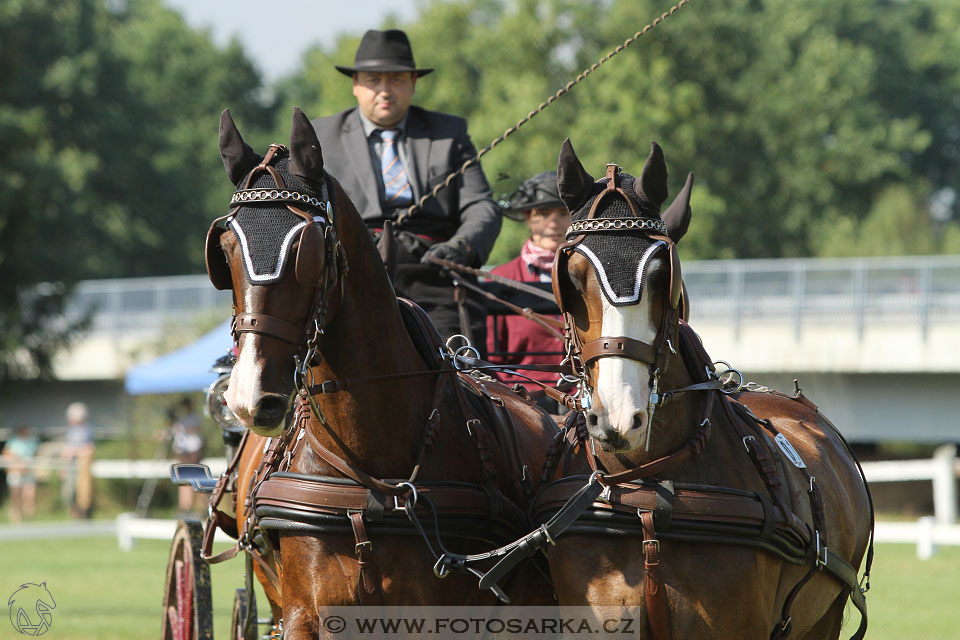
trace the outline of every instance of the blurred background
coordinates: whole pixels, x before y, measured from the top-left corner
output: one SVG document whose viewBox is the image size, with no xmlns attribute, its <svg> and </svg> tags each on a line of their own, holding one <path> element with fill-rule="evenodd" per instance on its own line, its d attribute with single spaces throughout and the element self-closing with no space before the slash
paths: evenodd
<svg viewBox="0 0 960 640">
<path fill-rule="evenodd" d="M 209 368 L 229 347 L 230 294 L 214 290 L 204 274 L 203 240 L 211 220 L 225 212 L 231 190 L 216 147 L 220 112 L 227 107 L 254 149 L 287 139 L 293 105 L 315 118 L 354 105 L 349 82 L 332 65 L 349 63 L 366 28 L 403 27 L 410 36 L 418 63 L 438 70 L 418 83 L 414 104 L 467 117 L 473 142 L 481 149 L 596 61 L 671 6 L 648 0 L 405 0 L 342 3 L 278 0 L 268 7 L 252 0 L 4 0 L 0 5 L 0 298 L 0 444 L 22 437 L 21 454 L 37 460 L 33 511 L 12 513 L 8 473 L 0 472 L 1 520 L 110 519 L 125 511 L 172 518 L 182 512 L 175 489 L 151 471 L 103 462 L 169 460 L 173 426 L 189 415 L 182 400 L 190 398 L 208 458 L 224 458 L 218 430 L 203 412 L 203 390 L 218 377 Z M 797 382 L 870 461 L 916 460 L 872 471 L 880 519 L 914 526 L 900 543 L 920 535 L 919 517 L 947 527 L 956 521 L 955 447 L 960 438 L 960 215 L 960 5 L 952 0 L 694 0 L 615 57 L 484 157 L 483 168 L 498 197 L 507 195 L 526 177 L 555 166 L 561 140 L 570 137 L 587 171 L 599 176 L 610 161 L 638 174 L 654 139 L 665 149 L 673 194 L 694 171 L 693 221 L 680 249 L 693 304 L 691 320 L 711 354 L 744 371 L 745 378 L 789 392 Z M 490 265 L 514 258 L 527 234 L 525 225 L 506 220 Z M 69 469 L 88 464 L 91 486 L 70 486 Z M 71 426 L 67 409 L 76 402 L 87 408 L 83 426 Z"/>
</svg>

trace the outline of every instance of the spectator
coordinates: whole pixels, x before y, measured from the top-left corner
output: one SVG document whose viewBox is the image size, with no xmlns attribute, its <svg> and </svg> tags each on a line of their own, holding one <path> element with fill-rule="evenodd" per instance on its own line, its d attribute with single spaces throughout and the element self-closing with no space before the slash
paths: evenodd
<svg viewBox="0 0 960 640">
<path fill-rule="evenodd" d="M 400 30 L 368 31 L 363 35 L 352 67 L 337 65 L 338 71 L 352 78 L 357 107 L 312 121 L 321 144 L 325 167 L 346 191 L 370 230 L 379 232 L 385 220 L 393 220 L 476 154 L 464 118 L 410 106 L 418 79 L 433 71 L 416 66 L 407 34 Z M 423 204 L 398 231 L 396 290 L 425 309 L 444 339 L 462 332 L 452 282 L 429 260 L 431 256 L 474 267 L 483 265 L 501 228 L 501 217 L 479 162 Z M 482 351 L 486 343 L 485 306 L 470 293 L 465 300 L 474 344 Z"/>
<path fill-rule="evenodd" d="M 10 518 L 13 523 L 20 523 L 24 518 L 29 519 L 33 517 L 35 512 L 35 503 L 36 481 L 32 466 L 32 461 L 39 445 L 39 439 L 32 434 L 28 425 L 20 423 L 16 427 L 14 436 L 7 442 L 3 451 L 3 457 L 7 463 L 7 483 L 10 489 Z"/>
<path fill-rule="evenodd" d="M 184 397 L 179 404 L 180 416 L 174 411 L 167 414 L 171 421 L 170 429 L 172 442 L 172 451 L 178 462 L 195 464 L 200 462 L 203 456 L 204 442 L 202 436 L 202 424 L 200 416 L 194 409 L 192 400 L 188 397 Z M 192 511 L 197 494 L 190 486 L 179 486 L 178 491 L 178 505 L 181 515 L 185 515 Z"/>
<path fill-rule="evenodd" d="M 546 171 L 524 181 L 511 196 L 504 214 L 513 219 L 525 221 L 531 234 L 522 247 L 519 257 L 491 270 L 495 274 L 522 282 L 551 282 L 551 272 L 557 249 L 564 239 L 565 233 L 571 222 L 571 216 L 559 196 L 556 171 Z M 488 349 L 490 361 L 502 364 L 558 364 L 563 350 L 563 342 L 543 327 L 523 317 L 510 315 L 488 318 Z M 529 377 L 547 384 L 556 384 L 558 374 L 543 372 L 526 372 Z M 540 386 L 508 374 L 501 374 L 499 378 L 508 383 L 520 382 L 530 391 L 538 391 Z M 557 401 L 542 396 L 537 403 L 553 414 L 559 411 Z M 524 354 L 517 357 L 508 354 Z"/>
<path fill-rule="evenodd" d="M 73 517 L 87 519 L 92 516 L 93 488 L 92 465 L 95 447 L 92 428 L 89 423 L 89 413 L 86 404 L 79 402 L 74 402 L 67 407 L 66 416 L 68 427 L 65 446 L 62 453 L 63 459 L 67 462 L 62 493 L 63 500 L 70 510 Z"/>
</svg>

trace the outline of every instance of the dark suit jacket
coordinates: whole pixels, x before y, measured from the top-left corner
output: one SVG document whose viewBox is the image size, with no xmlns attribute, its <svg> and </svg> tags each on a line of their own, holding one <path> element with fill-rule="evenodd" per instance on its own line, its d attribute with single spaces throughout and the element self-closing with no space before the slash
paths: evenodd
<svg viewBox="0 0 960 640">
<path fill-rule="evenodd" d="M 417 233 L 443 238 L 458 236 L 466 239 L 483 262 L 488 256 L 501 227 L 501 212 L 492 198 L 492 191 L 479 165 L 475 164 L 413 214 L 404 228 Z M 396 211 L 382 212 L 378 188 L 379 181 L 372 164 L 369 149 L 357 107 L 312 121 L 320 142 L 325 168 L 344 188 L 368 226 L 380 226 L 385 218 L 395 218 Z M 466 119 L 412 106 L 408 113 L 406 128 L 406 143 L 408 176 L 416 201 L 446 179 L 447 175 L 476 155 L 476 150 L 467 133 Z"/>
</svg>

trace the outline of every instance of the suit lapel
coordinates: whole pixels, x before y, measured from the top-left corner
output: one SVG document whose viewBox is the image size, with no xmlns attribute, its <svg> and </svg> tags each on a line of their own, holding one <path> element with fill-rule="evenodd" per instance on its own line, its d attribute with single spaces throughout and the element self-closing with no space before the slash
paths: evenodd
<svg viewBox="0 0 960 640">
<path fill-rule="evenodd" d="M 358 182 L 357 186 L 367 201 L 366 206 L 357 206 L 360 211 L 371 209 L 379 210 L 379 204 L 378 181 L 373 168 L 368 143 L 356 110 L 347 117 L 344 125 L 343 136 L 345 151 Z"/>
<path fill-rule="evenodd" d="M 424 191 L 428 188 L 427 179 L 429 175 L 429 166 L 431 141 L 429 129 L 426 123 L 415 108 L 411 108 L 408 117 L 406 131 L 408 146 L 408 161 L 412 187 L 414 194 L 414 200 L 418 201 L 422 196 Z"/>
</svg>

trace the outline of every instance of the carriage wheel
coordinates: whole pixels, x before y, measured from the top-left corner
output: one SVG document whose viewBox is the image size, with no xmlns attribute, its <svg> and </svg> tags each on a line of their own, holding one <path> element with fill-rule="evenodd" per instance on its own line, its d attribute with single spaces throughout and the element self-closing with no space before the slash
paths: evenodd
<svg viewBox="0 0 960 640">
<path fill-rule="evenodd" d="M 213 636 L 210 571 L 209 566 L 201 557 L 203 527 L 198 520 L 183 520 L 178 523 L 173 539 L 167 568 L 166 585 L 164 594 L 162 631 L 164 640 L 212 640 Z"/>
<path fill-rule="evenodd" d="M 235 593 L 231 623 L 231 640 L 258 640 L 257 613 L 255 595 L 252 593 L 249 600 L 250 610 L 248 610 L 248 603 L 247 590 L 244 588 L 238 588 Z M 248 619 L 250 622 L 248 627 L 243 628 Z"/>
</svg>

